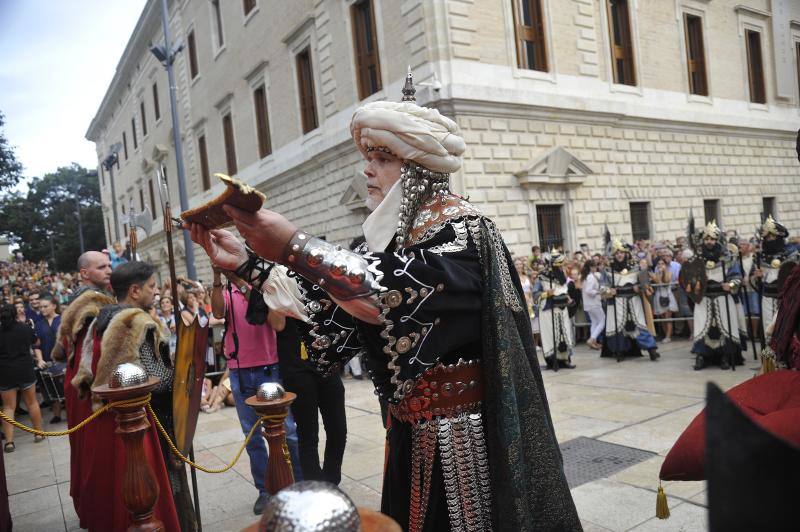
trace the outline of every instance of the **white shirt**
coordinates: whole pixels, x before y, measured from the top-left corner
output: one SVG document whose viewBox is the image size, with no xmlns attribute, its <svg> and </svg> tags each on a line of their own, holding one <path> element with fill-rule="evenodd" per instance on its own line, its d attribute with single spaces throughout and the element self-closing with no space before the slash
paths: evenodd
<svg viewBox="0 0 800 532">
<path fill-rule="evenodd" d="M 591 273 L 586 279 L 583 284 L 582 289 L 583 308 L 585 309 L 601 308 L 602 306 L 600 291 L 600 284 L 597 273 Z"/>
</svg>

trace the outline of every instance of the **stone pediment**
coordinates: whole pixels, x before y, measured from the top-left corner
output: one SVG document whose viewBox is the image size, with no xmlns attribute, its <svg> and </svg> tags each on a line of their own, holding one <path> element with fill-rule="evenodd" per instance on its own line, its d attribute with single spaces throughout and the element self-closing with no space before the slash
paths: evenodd
<svg viewBox="0 0 800 532">
<path fill-rule="evenodd" d="M 358 172 L 351 180 L 345 191 L 340 198 L 339 204 L 345 206 L 351 211 L 356 212 L 362 211 L 366 214 L 367 210 L 366 206 L 367 192 L 366 179 L 362 172 Z"/>
<path fill-rule="evenodd" d="M 523 188 L 547 186 L 553 186 L 563 188 L 580 186 L 584 183 L 587 175 L 594 173 L 589 167 L 562 146 L 557 146 L 548 150 L 536 158 L 531 160 L 520 170 L 514 173 Z"/>
</svg>

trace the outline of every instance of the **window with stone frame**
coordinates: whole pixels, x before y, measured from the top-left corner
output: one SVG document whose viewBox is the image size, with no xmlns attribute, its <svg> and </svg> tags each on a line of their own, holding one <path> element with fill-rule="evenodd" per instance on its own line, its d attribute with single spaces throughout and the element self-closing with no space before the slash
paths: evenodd
<svg viewBox="0 0 800 532">
<path fill-rule="evenodd" d="M 245 16 L 249 14 L 256 6 L 256 0 L 243 0 L 243 11 Z"/>
<path fill-rule="evenodd" d="M 146 113 L 144 100 L 140 101 L 140 110 L 142 129 L 142 135 L 145 136 L 147 135 L 147 128 Z"/>
<path fill-rule="evenodd" d="M 351 6 L 352 31 L 354 44 L 357 80 L 359 99 L 363 99 L 378 91 L 382 88 L 374 11 L 372 0 L 360 0 Z"/>
<path fill-rule="evenodd" d="M 563 248 L 564 242 L 562 226 L 562 205 L 537 205 L 536 210 L 539 239 L 539 244 L 543 251 L 548 251 L 552 248 Z"/>
<path fill-rule="evenodd" d="M 689 92 L 696 95 L 707 96 L 709 95 L 707 80 L 703 34 L 702 17 L 686 13 L 684 16 L 685 37 L 689 86 Z"/>
<path fill-rule="evenodd" d="M 719 199 L 707 199 L 703 201 L 704 215 L 705 222 L 708 223 L 711 221 L 714 221 L 719 224 L 721 222 L 719 208 Z"/>
<path fill-rule="evenodd" d="M 514 21 L 517 57 L 517 67 L 524 69 L 548 72 L 548 67 L 542 0 L 511 0 L 512 4 Z"/>
<path fill-rule="evenodd" d="M 762 211 L 761 215 L 763 219 L 765 219 L 772 214 L 773 218 L 777 217 L 775 199 L 775 197 L 762 197 Z"/>
<path fill-rule="evenodd" d="M 266 95 L 265 85 L 262 84 L 253 91 L 254 105 L 254 110 L 256 121 L 256 128 L 259 153 L 259 157 L 263 158 L 272 153 L 271 145 L 271 141 L 269 129 L 269 116 Z"/>
<path fill-rule="evenodd" d="M 126 132 L 122 131 L 123 149 L 125 157 L 125 160 L 128 160 L 129 155 L 128 154 L 128 148 Z"/>
<path fill-rule="evenodd" d="M 220 0 L 211 0 L 212 19 L 216 42 L 216 49 L 221 48 L 224 44 L 224 40 L 223 23 L 220 4 Z"/>
<path fill-rule="evenodd" d="M 195 79 L 199 73 L 197 55 L 195 36 L 194 29 L 188 32 L 187 40 L 190 78 Z"/>
<path fill-rule="evenodd" d="M 210 180 L 210 176 L 207 152 L 207 148 L 205 135 L 200 135 L 198 138 L 198 152 L 200 167 L 200 172 L 203 189 L 204 191 L 210 189 L 211 185 Z M 227 154 L 227 148 L 226 150 L 226 156 Z"/>
<path fill-rule="evenodd" d="M 157 216 L 154 188 L 153 180 L 152 178 L 148 180 L 148 187 L 150 204 L 151 212 L 152 219 L 155 220 Z"/>
<path fill-rule="evenodd" d="M 763 59 L 761 43 L 761 36 L 760 32 L 746 28 L 745 33 L 745 40 L 747 56 L 750 100 L 753 103 L 766 104 L 766 96 L 763 67 Z"/>
<path fill-rule="evenodd" d="M 296 55 L 296 63 L 300 104 L 302 130 L 304 134 L 310 132 L 318 127 L 318 120 L 316 106 L 312 64 L 310 47 L 307 47 Z"/>
<path fill-rule="evenodd" d="M 800 102 L 800 42 L 795 42 L 795 55 L 798 79 L 798 97 Z"/>
<path fill-rule="evenodd" d="M 611 60 L 614 83 L 633 86 L 637 85 L 634 58 L 630 14 L 630 8 L 628 0 L 608 0 L 607 5 L 609 28 Z"/>
<path fill-rule="evenodd" d="M 229 176 L 235 175 L 238 171 L 236 158 L 235 143 L 233 127 L 231 113 L 229 112 L 224 115 L 222 120 L 223 130 L 223 137 L 225 150 L 227 171 Z"/>
<path fill-rule="evenodd" d="M 138 144 L 137 133 L 136 128 L 135 117 L 131 117 L 131 127 L 133 144 L 134 150 L 138 149 Z"/>
<path fill-rule="evenodd" d="M 153 98 L 154 114 L 157 122 L 160 118 L 160 109 L 158 91 L 157 82 L 154 82 L 152 86 L 152 94 Z"/>
<path fill-rule="evenodd" d="M 630 202 L 630 216 L 632 237 L 634 241 L 643 240 L 648 240 L 651 238 L 650 233 L 650 202 Z"/>
</svg>

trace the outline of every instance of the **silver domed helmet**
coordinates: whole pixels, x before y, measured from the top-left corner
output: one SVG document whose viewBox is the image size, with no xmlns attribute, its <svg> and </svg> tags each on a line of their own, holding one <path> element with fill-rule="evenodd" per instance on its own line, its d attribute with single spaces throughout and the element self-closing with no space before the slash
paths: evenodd
<svg viewBox="0 0 800 532">
<path fill-rule="evenodd" d="M 357 532 L 361 530 L 360 517 L 352 500 L 333 483 L 319 481 L 301 481 L 284 488 L 272 497 L 266 506 L 258 529 L 273 532 Z"/>
</svg>

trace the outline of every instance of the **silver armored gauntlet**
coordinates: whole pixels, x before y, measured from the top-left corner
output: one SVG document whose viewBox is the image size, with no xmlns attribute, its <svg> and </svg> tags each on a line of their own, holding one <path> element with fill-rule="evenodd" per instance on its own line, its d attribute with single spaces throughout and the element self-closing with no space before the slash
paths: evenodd
<svg viewBox="0 0 800 532">
<path fill-rule="evenodd" d="M 369 270 L 369 262 L 363 256 L 302 232 L 298 231 L 292 238 L 287 248 L 283 262 L 292 270 L 319 286 L 333 297 L 342 301 L 347 301 L 377 293 L 380 289 L 375 274 Z"/>
</svg>

